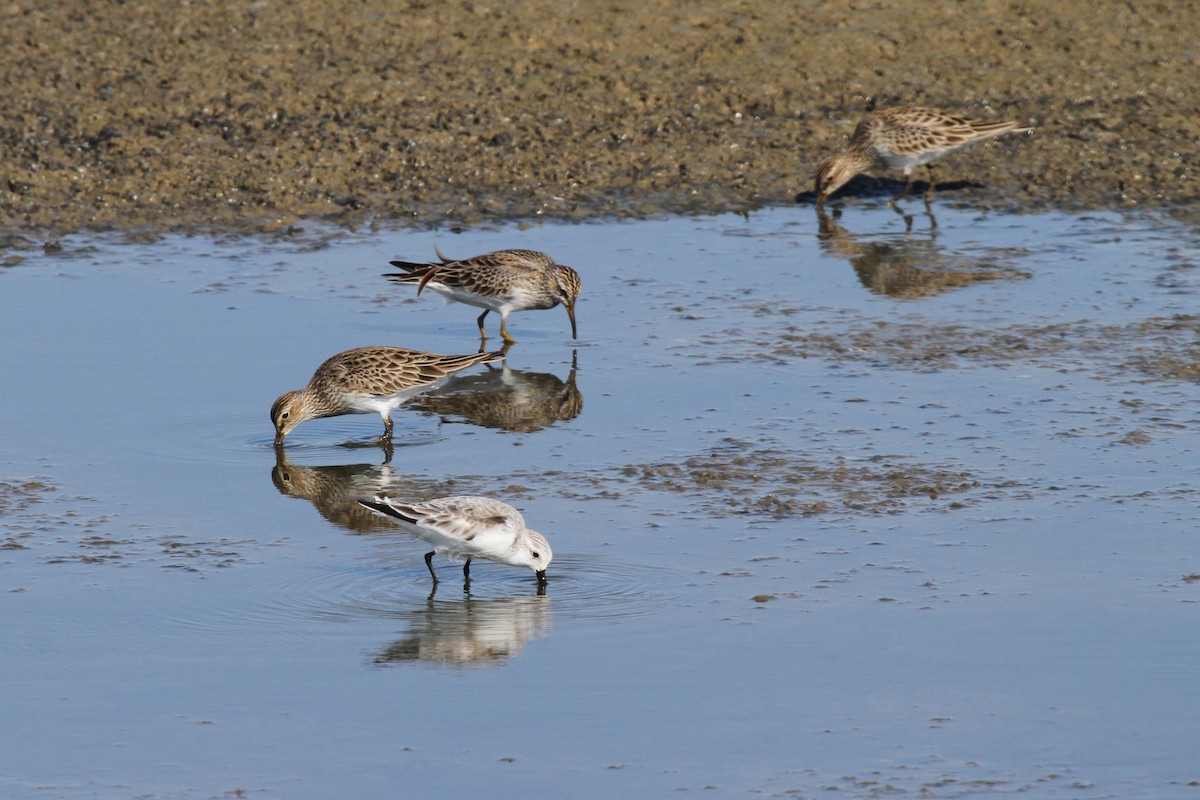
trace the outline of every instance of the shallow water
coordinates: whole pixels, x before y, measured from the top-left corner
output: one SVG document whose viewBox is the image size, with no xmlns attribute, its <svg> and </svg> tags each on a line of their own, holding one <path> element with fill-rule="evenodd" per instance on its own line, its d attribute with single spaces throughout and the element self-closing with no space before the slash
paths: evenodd
<svg viewBox="0 0 1200 800">
<path fill-rule="evenodd" d="M 4 741 L 0 751 L 0 795 L 7 797 L 272 797 L 493 796 L 650 797 L 681 789 L 711 796 L 871 797 L 882 796 L 1194 797 L 1200 712 L 1197 435 L 1197 232 L 1158 216 L 984 214 L 938 202 L 936 222 L 911 203 L 911 226 L 885 206 L 860 205 L 821 222 L 805 207 L 734 216 L 454 232 L 383 231 L 282 240 L 169 238 L 147 243 L 77 238 L 1 271 L 0 544 Z M 301 386 L 324 357 L 353 346 L 388 343 L 442 352 L 474 352 L 474 310 L 392 287 L 379 277 L 389 259 L 431 257 L 435 246 L 454 256 L 513 246 L 547 250 L 585 276 L 577 343 L 562 309 L 514 315 L 508 369 L 480 368 L 396 414 L 395 450 L 373 445 L 379 418 L 353 415 L 302 424 L 277 458 L 266 411 L 279 392 Z M 483 492 L 513 502 L 555 545 L 548 592 L 539 597 L 531 573 L 477 563 L 468 596 L 445 561 L 433 596 L 418 544 L 345 499 L 381 490 L 414 496 Z"/>
</svg>

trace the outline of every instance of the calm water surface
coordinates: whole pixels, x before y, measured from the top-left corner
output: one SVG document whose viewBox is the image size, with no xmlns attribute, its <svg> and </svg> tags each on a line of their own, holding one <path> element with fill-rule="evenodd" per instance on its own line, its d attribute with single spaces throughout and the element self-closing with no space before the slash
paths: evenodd
<svg viewBox="0 0 1200 800">
<path fill-rule="evenodd" d="M 1196 232 L 1157 216 L 988 215 L 939 203 L 936 220 L 865 205 L 820 222 L 807 207 L 714 218 L 442 232 L 365 231 L 324 241 L 170 238 L 147 244 L 77 237 L 1 271 L 0 604 L 6 630 L 0 654 L 0 795 L 7 798 L 653 797 L 681 791 L 712 797 L 943 797 L 1194 798 L 1200 793 L 1200 604 L 1196 302 L 1200 279 Z M 353 346 L 391 344 L 450 353 L 475 351 L 474 310 L 392 286 L 379 277 L 390 258 L 432 258 L 435 245 L 455 256 L 514 246 L 546 250 L 584 275 L 577 343 L 562 309 L 513 315 L 508 369 L 479 368 L 396 415 L 395 449 L 375 447 L 379 418 L 352 416 L 307 422 L 275 453 L 267 410 L 278 393 L 303 385 L 323 358 Z M 451 564 L 433 596 L 419 544 L 346 500 L 382 490 L 408 497 L 484 492 L 516 504 L 555 547 L 548 592 L 539 597 L 531 574 L 483 562 L 466 595 Z"/>
</svg>

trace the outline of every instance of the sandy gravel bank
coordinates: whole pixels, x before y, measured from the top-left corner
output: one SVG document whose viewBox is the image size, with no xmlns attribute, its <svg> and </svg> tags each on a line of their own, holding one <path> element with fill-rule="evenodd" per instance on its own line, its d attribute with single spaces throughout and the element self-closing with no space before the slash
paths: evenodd
<svg viewBox="0 0 1200 800">
<path fill-rule="evenodd" d="M 1017 118 L 1039 129 L 958 154 L 946 164 L 947 198 L 1032 207 L 1110 208 L 1166 205 L 1186 215 L 1200 180 L 1199 2 L 985 1 L 962 3 L 897 0 L 852 3 L 704 2 L 444 2 L 370 0 L 312 3 L 147 1 L 14 3 L 0 9 L 3 96 L 0 171 L 0 225 L 10 232 L 96 228 L 284 230 L 300 218 L 428 225 L 541 215 L 552 218 L 724 210 L 790 203 L 810 189 L 814 164 L 840 145 L 868 104 L 923 103 L 987 118 Z M 865 179 L 846 188 L 849 195 L 892 189 Z"/>
</svg>

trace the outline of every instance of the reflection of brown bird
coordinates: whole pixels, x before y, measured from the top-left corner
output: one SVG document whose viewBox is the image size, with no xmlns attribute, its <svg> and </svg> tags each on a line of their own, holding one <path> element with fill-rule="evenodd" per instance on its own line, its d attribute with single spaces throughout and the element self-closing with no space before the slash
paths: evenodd
<svg viewBox="0 0 1200 800">
<path fill-rule="evenodd" d="M 871 291 L 898 299 L 909 299 L 932 295 L 983 281 L 1029 278 L 1029 274 L 1012 268 L 973 262 L 966 257 L 950 253 L 936 243 L 936 234 L 931 232 L 928 238 L 914 238 L 909 235 L 873 241 L 861 239 L 848 231 L 827 215 L 823 209 L 818 209 L 819 230 L 818 241 L 825 252 L 848 260 L 863 285 Z"/>
<path fill-rule="evenodd" d="M 406 637 L 389 646 L 375 658 L 375 663 L 420 662 L 430 664 L 461 667 L 478 667 L 497 666 L 518 655 L 528 641 L 545 636 L 549 631 L 551 619 L 551 599 L 540 589 L 537 595 L 488 599 L 468 598 L 451 602 L 435 602 L 432 595 L 426 608 L 405 613 L 411 623 Z"/>
<path fill-rule="evenodd" d="M 345 351 L 332 356 L 319 366 L 304 389 L 284 393 L 273 404 L 270 415 L 276 430 L 275 444 L 280 445 L 291 430 L 306 420 L 355 413 L 378 413 L 386 426 L 381 441 L 391 441 L 393 428 L 390 412 L 411 398 L 434 387 L 453 373 L 471 366 L 503 360 L 504 352 L 443 355 L 396 347 L 374 346 Z"/>
<path fill-rule="evenodd" d="M 566 309 L 571 323 L 572 335 L 576 339 L 575 303 L 581 292 L 581 278 L 574 268 L 559 264 L 550 256 L 542 252 L 518 249 L 497 251 L 462 260 L 448 259 L 435 249 L 441 263 L 394 261 L 390 263 L 406 272 L 384 275 L 396 283 L 417 285 L 419 295 L 426 286 L 446 298 L 447 303 L 455 301 L 485 309 L 476 322 L 482 339 L 488 338 L 482 323 L 490 310 L 501 315 L 500 335 L 508 343 L 516 341 L 507 333 L 506 322 L 509 314 L 516 311 L 550 309 L 561 303 Z"/>
<path fill-rule="evenodd" d="M 380 465 L 362 464 L 327 466 L 306 466 L 290 462 L 283 447 L 276 447 L 276 465 L 272 471 L 272 482 L 280 493 L 286 496 L 309 501 L 322 517 L 340 528 L 359 533 L 379 531 L 395 532 L 396 527 L 393 523 L 355 501 L 353 497 L 388 492 L 400 493 L 407 497 L 429 499 L 446 494 L 451 488 L 449 484 L 408 476 L 397 475 L 387 463 Z"/>
<path fill-rule="evenodd" d="M 912 170 L 925 165 L 929 173 L 929 185 L 925 195 L 926 202 L 931 199 L 935 183 L 933 162 L 969 144 L 989 139 L 1007 132 L 1024 132 L 1032 129 L 1018 127 L 1015 121 L 987 122 L 957 116 L 935 109 L 912 106 L 898 106 L 867 113 L 858 124 L 846 149 L 824 160 L 818 167 L 815 183 L 818 207 L 824 203 L 825 199 L 858 174 L 874 169 L 902 170 L 905 180 L 904 186 L 891 202 L 899 200 L 910 188 Z"/>
<path fill-rule="evenodd" d="M 513 370 L 506 363 L 500 368 L 490 368 L 479 374 L 455 376 L 434 391 L 414 399 L 410 404 L 411 409 L 443 418 L 459 418 L 471 424 L 513 432 L 530 432 L 542 429 L 559 421 L 569 421 L 578 416 L 583 408 L 583 397 L 576 384 L 576 365 L 574 357 L 571 369 L 565 382 L 552 374 Z"/>
</svg>

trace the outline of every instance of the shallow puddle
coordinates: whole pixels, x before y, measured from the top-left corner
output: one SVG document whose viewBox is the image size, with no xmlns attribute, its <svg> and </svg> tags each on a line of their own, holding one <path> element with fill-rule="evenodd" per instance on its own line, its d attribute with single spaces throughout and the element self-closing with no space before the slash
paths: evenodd
<svg viewBox="0 0 1200 800">
<path fill-rule="evenodd" d="M 939 201 L 934 218 L 913 201 L 908 220 L 884 206 L 857 205 L 824 220 L 802 207 L 731 216 L 442 232 L 372 230 L 286 239 L 69 239 L 1 270 L 0 612 L 8 622 L 0 662 L 9 732 L 0 756 L 3 797 L 375 797 L 395 794 L 606 797 L 706 790 L 706 796 L 965 797 L 1021 792 L 1040 797 L 1192 797 L 1197 790 L 1200 562 L 1196 552 L 1200 261 L 1196 231 L 1159 216 L 982 214 Z M 546 250 L 584 275 L 577 342 L 562 309 L 513 315 L 508 365 L 476 368 L 397 412 L 394 447 L 378 446 L 379 417 L 350 416 L 305 422 L 276 453 L 267 409 L 281 392 L 302 386 L 323 358 L 354 346 L 392 344 L 452 354 L 476 351 L 475 310 L 387 284 L 388 260 L 432 258 L 435 246 L 455 257 L 515 246 Z M 441 560 L 435 594 L 417 543 L 351 501 L 381 491 L 413 497 L 484 493 L 512 502 L 555 546 L 545 595 L 525 571 L 477 562 L 468 595 L 453 564 Z"/>
</svg>

